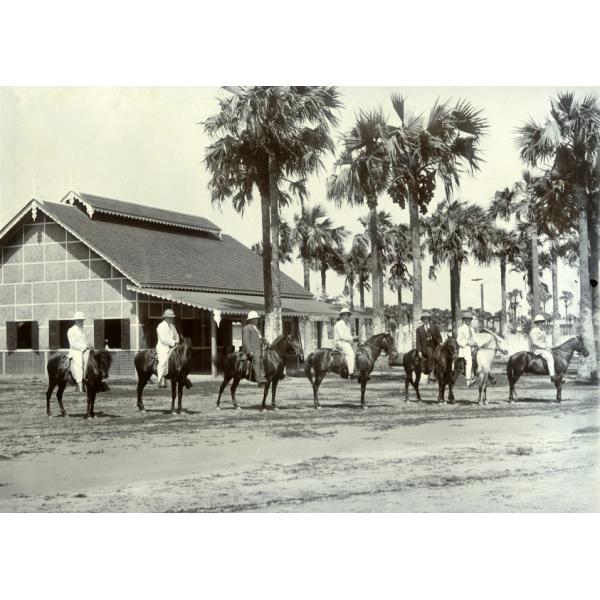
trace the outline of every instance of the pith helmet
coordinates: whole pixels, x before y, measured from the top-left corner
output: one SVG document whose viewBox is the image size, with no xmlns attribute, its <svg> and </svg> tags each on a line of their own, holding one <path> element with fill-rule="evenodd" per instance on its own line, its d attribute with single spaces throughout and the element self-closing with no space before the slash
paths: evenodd
<svg viewBox="0 0 600 600">
<path fill-rule="evenodd" d="M 546 319 L 543 315 L 539 314 L 537 315 L 536 315 L 534 319 L 534 323 L 539 322 L 545 322 L 546 320 Z"/>
<path fill-rule="evenodd" d="M 77 311 L 74 313 L 73 320 L 77 321 L 80 320 L 85 320 L 86 317 L 82 311 Z"/>
<path fill-rule="evenodd" d="M 175 318 L 175 314 L 173 310 L 171 309 L 166 309 L 163 314 L 163 318 Z"/>
<path fill-rule="evenodd" d="M 255 311 L 253 310 L 249 312 L 247 316 L 247 320 L 255 319 L 259 319 L 260 317 L 258 313 Z"/>
<path fill-rule="evenodd" d="M 344 314 L 352 314 L 348 307 L 342 307 L 339 312 L 339 316 L 341 316 Z"/>
<path fill-rule="evenodd" d="M 431 313 L 428 311 L 423 311 L 422 314 L 421 319 L 422 319 L 426 318 L 431 319 Z"/>
<path fill-rule="evenodd" d="M 471 312 L 467 311 L 465 311 L 462 316 L 463 319 L 473 319 L 473 315 Z"/>
</svg>

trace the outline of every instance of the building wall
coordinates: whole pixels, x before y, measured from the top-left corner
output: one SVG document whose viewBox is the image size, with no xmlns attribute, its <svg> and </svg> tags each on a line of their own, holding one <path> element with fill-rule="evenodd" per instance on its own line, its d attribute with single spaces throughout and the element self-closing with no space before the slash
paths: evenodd
<svg viewBox="0 0 600 600">
<path fill-rule="evenodd" d="M 131 350 L 136 350 L 139 333 L 135 294 L 125 289 L 130 280 L 60 226 L 38 211 L 35 222 L 31 215 L 2 246 L 0 253 L 0 350 L 5 373 L 43 373 L 49 348 L 49 320 L 71 320 L 76 309 L 83 311 L 86 316 L 85 330 L 90 342 L 94 339 L 93 319 L 130 319 Z M 7 352 L 6 321 L 37 321 L 39 329 L 39 353 L 23 350 Z M 116 369 L 121 361 L 120 356 L 115 362 Z"/>
</svg>

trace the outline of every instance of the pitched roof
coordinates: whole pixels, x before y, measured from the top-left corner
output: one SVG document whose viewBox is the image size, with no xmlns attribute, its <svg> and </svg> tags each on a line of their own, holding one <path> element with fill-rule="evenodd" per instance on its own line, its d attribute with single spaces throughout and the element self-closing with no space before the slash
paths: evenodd
<svg viewBox="0 0 600 600">
<path fill-rule="evenodd" d="M 92 219 L 79 207 L 70 204 L 34 201 L 49 217 L 55 220 L 118 269 L 136 285 L 153 288 L 197 290 L 259 295 L 263 293 L 262 258 L 229 235 L 222 234 L 220 238 L 195 231 L 171 227 L 109 215 L 95 215 Z M 287 275 L 281 273 L 281 296 L 312 299 L 312 294 Z"/>
<path fill-rule="evenodd" d="M 128 219 L 137 220 L 180 228 L 202 231 L 218 235 L 221 231 L 219 227 L 204 217 L 176 212 L 124 201 L 78 192 L 71 191 L 60 202 L 75 205 L 79 202 L 86 210 L 91 219 L 95 213 L 122 217 Z"/>
</svg>

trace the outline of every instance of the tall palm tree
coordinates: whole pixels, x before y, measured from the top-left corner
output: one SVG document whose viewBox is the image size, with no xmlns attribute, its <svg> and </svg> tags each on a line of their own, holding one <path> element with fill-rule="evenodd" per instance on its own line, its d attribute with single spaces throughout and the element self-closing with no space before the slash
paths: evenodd
<svg viewBox="0 0 600 600">
<path fill-rule="evenodd" d="M 565 321 L 567 320 L 568 316 L 568 307 L 572 304 L 573 298 L 573 293 L 567 290 L 563 290 L 562 295 L 561 293 L 560 300 L 564 303 L 565 309 Z"/>
<path fill-rule="evenodd" d="M 316 267 L 320 272 L 321 276 L 321 292 L 323 296 L 327 296 L 326 275 L 328 270 L 332 270 L 339 274 L 344 274 L 344 251 L 343 244 L 348 232 L 343 226 L 331 228 L 329 234 L 330 243 L 317 248 L 314 259 Z"/>
<path fill-rule="evenodd" d="M 481 262 L 486 262 L 492 258 L 490 250 L 495 232 L 490 223 L 487 212 L 480 206 L 457 200 L 452 201 L 446 200 L 438 205 L 434 213 L 425 220 L 426 238 L 426 243 L 432 259 L 432 269 L 429 276 L 435 277 L 436 268 L 448 262 L 450 271 L 450 292 L 453 332 L 455 336 L 461 321 L 460 290 L 462 264 L 468 263 L 470 256 Z"/>
<path fill-rule="evenodd" d="M 279 262 L 283 264 L 292 262 L 292 255 L 295 243 L 292 233 L 292 230 L 287 222 L 280 218 L 279 221 Z M 251 250 L 262 257 L 263 255 L 263 247 L 262 242 L 259 241 L 251 246 Z"/>
<path fill-rule="evenodd" d="M 302 206 L 301 213 L 295 216 L 295 225 L 291 235 L 299 251 L 299 257 L 303 263 L 304 279 L 304 287 L 310 291 L 310 270 L 318 268 L 317 261 L 318 256 L 326 249 L 337 243 L 336 237 L 340 237 L 338 230 L 322 205 L 318 204 L 310 207 Z"/>
<path fill-rule="evenodd" d="M 407 110 L 404 97 L 394 94 L 391 98 L 393 108 L 401 123 L 390 128 L 388 148 L 392 159 L 393 171 L 392 183 L 388 190 L 392 200 L 404 208 L 408 203 L 413 267 L 412 273 L 413 287 L 413 338 L 422 313 L 422 269 L 421 226 L 419 213 L 425 213 L 435 191 L 436 178 L 442 181 L 448 198 L 454 189 L 459 186 L 461 177 L 465 170 L 472 173 L 478 170 L 481 160 L 480 142 L 487 127 L 487 121 L 481 116 L 481 112 L 465 100 L 458 100 L 453 106 L 449 102 L 435 103 L 426 119 Z"/>
<path fill-rule="evenodd" d="M 387 250 L 386 254 L 389 267 L 389 275 L 388 282 L 391 289 L 397 291 L 398 310 L 402 305 L 402 289 L 407 288 L 412 288 L 412 278 L 408 268 L 408 264 L 412 259 L 412 250 L 411 245 L 410 230 L 408 226 L 404 224 L 399 224 L 387 230 L 386 241 Z M 402 322 L 403 313 L 400 313 L 400 318 Z"/>
<path fill-rule="evenodd" d="M 265 305 L 265 336 L 270 341 L 282 331 L 279 256 L 279 205 L 286 199 L 280 188 L 282 183 L 294 177 L 302 179 L 321 168 L 321 155 L 334 149 L 329 127 L 337 124 L 336 110 L 340 107 L 339 95 L 334 87 L 314 86 L 253 86 L 224 88 L 230 95 L 219 100 L 220 112 L 204 121 L 204 128 L 211 138 L 218 138 L 206 149 L 205 164 L 211 176 L 209 183 L 213 203 L 217 205 L 230 198 L 235 209 L 242 212 L 251 201 L 254 186 L 258 189 L 261 199 L 264 291 Z"/>
<path fill-rule="evenodd" d="M 590 272 L 589 217 L 589 203 L 597 200 L 596 192 L 598 185 L 598 155 L 600 151 L 600 105 L 596 96 L 589 95 L 577 101 L 572 92 L 564 92 L 551 99 L 550 115 L 544 124 L 539 124 L 532 119 L 519 127 L 517 140 L 522 160 L 535 167 L 539 164 L 547 166 L 560 178 L 572 186 L 577 205 L 577 226 L 579 237 L 580 329 L 584 342 L 590 353 L 587 359 L 579 361 L 578 378 L 585 380 L 597 380 L 600 367 L 600 342 L 597 338 L 592 311 L 592 289 L 590 283 Z"/>
<path fill-rule="evenodd" d="M 350 300 L 351 308 L 354 308 L 354 287 L 357 286 L 359 291 L 360 307 L 365 308 L 365 290 L 370 290 L 369 278 L 370 274 L 370 259 L 369 246 L 363 234 L 357 234 L 353 238 L 350 250 L 344 257 L 345 269 L 345 294 L 349 296 Z"/>
<path fill-rule="evenodd" d="M 507 295 L 510 310 L 512 317 L 512 329 L 514 333 L 517 327 L 517 315 L 516 317 L 517 310 L 520 304 L 519 300 L 522 299 L 522 291 L 518 289 L 512 289 Z"/>
<path fill-rule="evenodd" d="M 341 205 L 344 201 L 354 205 L 366 203 L 369 209 L 369 224 L 371 255 L 371 273 L 373 304 L 373 332 L 380 333 L 383 329 L 383 305 L 380 256 L 377 246 L 377 213 L 378 197 L 390 186 L 391 168 L 388 150 L 387 122 L 381 111 L 361 112 L 356 116 L 356 122 L 350 131 L 343 137 L 343 149 L 336 163 L 336 172 L 327 179 L 327 197 Z"/>
</svg>

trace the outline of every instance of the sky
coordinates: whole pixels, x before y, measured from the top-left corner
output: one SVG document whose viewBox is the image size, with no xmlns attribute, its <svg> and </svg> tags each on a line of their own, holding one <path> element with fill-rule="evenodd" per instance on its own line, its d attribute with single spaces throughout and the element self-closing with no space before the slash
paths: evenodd
<svg viewBox="0 0 600 600">
<path fill-rule="evenodd" d="M 203 163 L 204 150 L 210 142 L 200 122 L 218 111 L 217 97 L 226 93 L 215 87 L 97 88 L 23 88 L 0 88 L 0 227 L 32 198 L 58 202 L 70 189 L 205 216 L 249 247 L 261 239 L 259 195 L 242 216 L 225 204 L 220 209 L 211 205 L 207 175 Z M 339 87 L 344 105 L 334 139 L 339 143 L 343 132 L 352 127 L 357 111 L 381 107 L 393 123 L 390 93 L 402 93 L 413 112 L 426 114 L 436 100 L 467 98 L 489 120 L 489 127 L 481 145 L 485 162 L 474 177 L 465 175 L 454 197 L 487 206 L 496 191 L 517 182 L 523 169 L 514 140 L 515 128 L 531 117 L 541 122 L 549 112 L 550 100 L 560 88 L 522 87 Z M 484 268 L 470 263 L 462 268 L 461 306 L 480 306 L 480 288 L 473 278 L 483 278 L 486 310 L 494 312 L 500 309 L 499 265 Z M 325 204 L 336 225 L 343 225 L 355 234 L 363 229 L 357 219 L 367 213 L 366 206 L 338 208 L 326 200 L 325 179 L 333 170 L 334 156 L 324 158 L 324 169 L 308 181 L 309 202 Z M 424 262 L 423 307 L 450 308 L 448 271 L 444 267 L 433 282 L 427 278 L 429 259 Z M 570 289 L 578 300 L 577 271 L 559 266 L 559 292 Z M 408 222 L 408 213 L 383 195 L 379 206 L 390 213 L 394 222 Z M 343 278 L 329 272 L 327 284 L 329 295 L 342 294 Z M 281 266 L 283 271 L 302 283 L 301 262 Z M 508 288 L 525 290 L 522 273 L 508 273 Z M 320 292 L 320 274 L 311 274 L 311 291 Z M 284 210 L 282 216 L 291 222 L 298 205 Z M 385 302 L 394 305 L 397 294 L 386 288 Z M 437 190 L 431 209 L 442 199 L 443 190 Z M 600 89 L 570 88 L 581 94 Z M 410 290 L 403 291 L 403 297 L 410 302 Z M 550 288 L 550 272 L 543 277 Z"/>
</svg>

